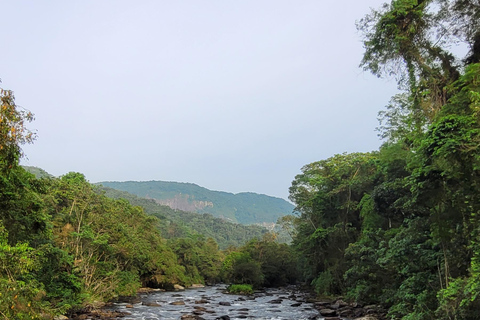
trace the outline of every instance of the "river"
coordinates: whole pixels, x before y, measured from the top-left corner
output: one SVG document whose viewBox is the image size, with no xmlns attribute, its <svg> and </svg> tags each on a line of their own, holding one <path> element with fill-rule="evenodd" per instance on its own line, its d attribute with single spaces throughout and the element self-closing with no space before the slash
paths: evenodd
<svg viewBox="0 0 480 320">
<path fill-rule="evenodd" d="M 190 289 L 174 292 L 155 292 L 141 295 L 135 302 L 116 302 L 109 309 L 130 313 L 124 317 L 117 319 L 153 320 L 182 319 L 208 319 L 269 319 L 273 320 L 292 319 L 315 319 L 319 314 L 312 304 L 306 302 L 307 298 L 306 294 L 293 288 L 268 289 L 250 296 L 233 295 L 225 293 L 225 286 L 213 286 L 202 288 Z"/>
</svg>

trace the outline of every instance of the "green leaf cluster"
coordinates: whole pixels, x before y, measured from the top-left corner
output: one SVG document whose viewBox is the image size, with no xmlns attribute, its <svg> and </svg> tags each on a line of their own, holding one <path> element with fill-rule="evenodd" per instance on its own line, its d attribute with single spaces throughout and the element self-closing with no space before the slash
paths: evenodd
<svg viewBox="0 0 480 320">
<path fill-rule="evenodd" d="M 221 277 L 224 282 L 235 284 L 248 284 L 255 288 L 264 287 L 274 287 L 283 286 L 296 283 L 298 276 L 298 262 L 296 254 L 290 246 L 276 241 L 276 235 L 268 233 L 261 239 L 252 239 L 243 246 L 228 253 L 223 261 L 221 272 Z"/>
</svg>

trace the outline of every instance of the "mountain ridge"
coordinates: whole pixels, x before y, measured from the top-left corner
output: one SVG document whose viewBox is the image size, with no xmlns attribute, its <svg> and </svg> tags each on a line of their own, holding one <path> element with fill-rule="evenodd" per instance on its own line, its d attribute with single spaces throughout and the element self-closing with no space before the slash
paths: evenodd
<svg viewBox="0 0 480 320">
<path fill-rule="evenodd" d="M 294 206 L 287 201 L 281 198 L 250 192 L 233 193 L 222 191 L 211 190 L 194 183 L 156 180 L 144 181 L 133 181 L 106 181 L 95 183 L 111 188 L 128 192 L 138 196 L 153 199 L 159 204 L 166 205 L 174 209 L 199 213 L 209 213 L 215 216 L 223 218 L 230 221 L 244 224 L 267 223 L 274 223 L 282 216 L 293 213 Z"/>
</svg>

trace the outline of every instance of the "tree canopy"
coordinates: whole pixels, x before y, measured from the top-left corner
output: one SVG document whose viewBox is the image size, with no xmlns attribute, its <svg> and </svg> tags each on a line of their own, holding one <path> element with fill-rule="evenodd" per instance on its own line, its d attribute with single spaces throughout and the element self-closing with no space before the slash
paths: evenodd
<svg viewBox="0 0 480 320">
<path fill-rule="evenodd" d="M 389 310 L 389 316 L 396 319 L 477 319 L 480 306 L 479 247 L 480 223 L 479 191 L 480 93 L 480 4 L 476 1 L 438 1 L 393 0 L 356 23 L 363 35 L 365 51 L 361 66 L 379 77 L 395 77 L 401 91 L 380 114 L 380 135 L 385 141 L 380 150 L 365 154 L 343 154 L 306 165 L 292 183 L 290 198 L 296 204 L 299 215 L 295 220 L 294 245 L 305 261 L 303 273 L 320 294 L 344 294 L 351 299 L 368 304 L 381 304 Z"/>
</svg>

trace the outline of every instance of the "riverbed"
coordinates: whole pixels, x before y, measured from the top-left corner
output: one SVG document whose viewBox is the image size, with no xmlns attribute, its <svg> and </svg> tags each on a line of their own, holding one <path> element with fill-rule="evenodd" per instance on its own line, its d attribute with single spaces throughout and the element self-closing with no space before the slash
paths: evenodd
<svg viewBox="0 0 480 320">
<path fill-rule="evenodd" d="M 203 288 L 188 289 L 184 291 L 170 292 L 156 292 L 140 295 L 136 301 L 115 302 L 109 309 L 128 313 L 128 315 L 117 319 L 148 320 L 188 319 L 216 319 L 267 319 L 271 320 L 296 319 L 315 319 L 319 314 L 312 304 L 307 302 L 307 295 L 293 287 L 278 289 L 267 289 L 249 296 L 235 295 L 225 293 L 226 286 L 211 286 Z"/>
</svg>

